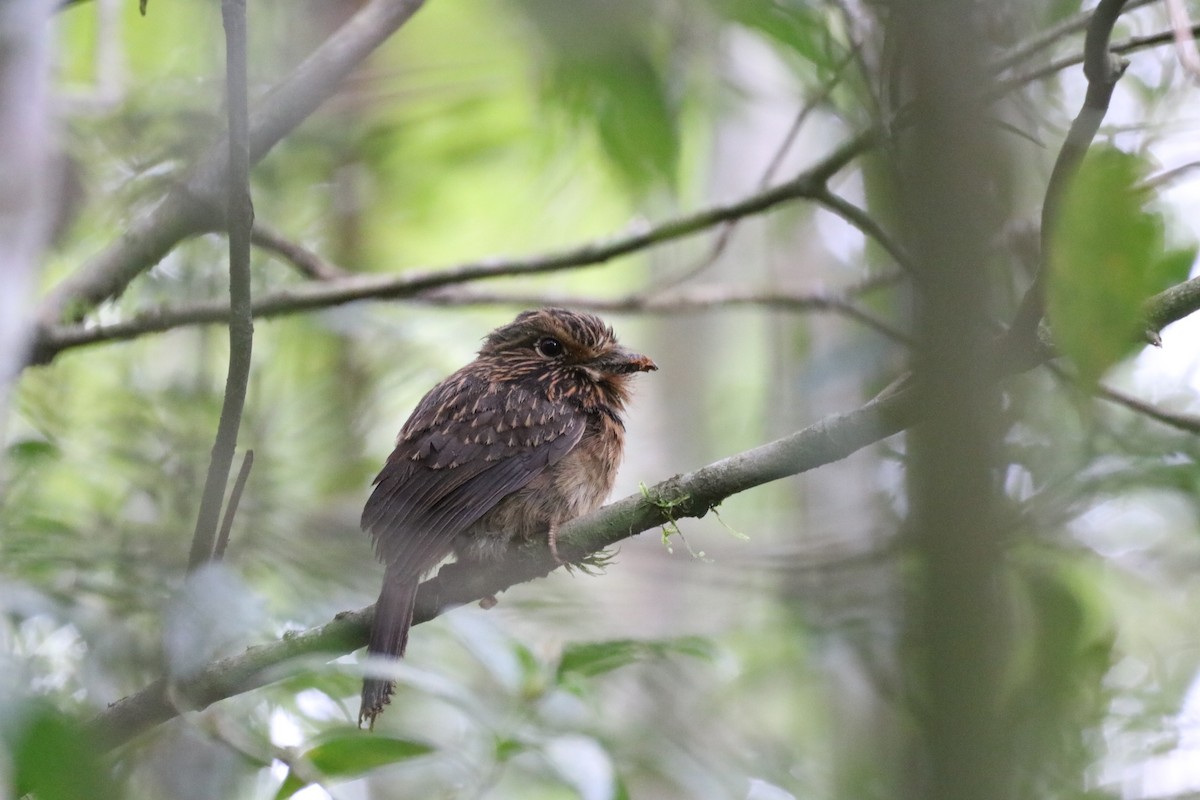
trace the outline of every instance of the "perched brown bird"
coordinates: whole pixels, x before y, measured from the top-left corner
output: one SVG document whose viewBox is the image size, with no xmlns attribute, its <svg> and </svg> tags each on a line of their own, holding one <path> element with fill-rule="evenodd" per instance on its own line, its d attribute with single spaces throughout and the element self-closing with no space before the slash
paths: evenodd
<svg viewBox="0 0 1200 800">
<path fill-rule="evenodd" d="M 368 646 L 368 655 L 395 657 L 405 652 L 419 579 L 453 552 L 461 560 L 497 559 L 509 544 L 545 536 L 553 549 L 559 525 L 597 508 L 610 491 L 623 451 L 624 427 L 621 414 L 628 399 L 633 374 L 658 369 L 652 360 L 619 346 L 610 327 L 594 315 L 555 308 L 524 312 L 487 336 L 477 358 L 428 391 L 404 425 L 363 512 L 362 527 L 372 535 L 378 557 L 387 565 Z M 359 721 L 372 723 L 390 698 L 394 682 L 369 676 L 364 680 Z"/>
</svg>

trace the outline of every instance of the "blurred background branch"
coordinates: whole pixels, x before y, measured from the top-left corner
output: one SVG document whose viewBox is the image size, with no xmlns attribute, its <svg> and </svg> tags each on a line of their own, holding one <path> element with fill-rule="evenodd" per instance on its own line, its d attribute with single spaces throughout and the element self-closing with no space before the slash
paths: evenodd
<svg viewBox="0 0 1200 800">
<path fill-rule="evenodd" d="M 228 144 L 220 141 L 194 163 L 180 185 L 173 187 L 150 214 L 137 218 L 121 237 L 76 270 L 43 299 L 37 315 L 41 325 L 54 325 L 65 316 L 77 319 L 100 302 L 120 294 L 133 279 L 159 262 L 179 241 L 219 226 L 220 193 L 228 177 Z M 419 9 L 423 0 L 370 0 L 345 24 L 257 102 L 249 126 L 251 164 L 259 160 L 335 92 L 342 80 Z"/>
<path fill-rule="evenodd" d="M 233 232 L 223 212 L 228 160 L 217 6 L 93 0 L 61 7 L 45 42 L 54 125 L 40 143 L 57 165 L 34 189 L 53 197 L 33 290 L 6 281 L 2 296 L 38 322 L 31 350 L 15 350 L 0 530 L 0 796 L 210 798 L 298 795 L 695 800 L 939 796 L 1165 800 L 1200 788 L 1194 730 L 1200 654 L 1191 607 L 1200 602 L 1198 468 L 1200 292 L 1192 79 L 1170 44 L 1186 33 L 1163 3 L 862 3 L 855 0 L 477 0 L 467 3 L 366 0 L 256 0 L 248 5 L 249 180 L 260 221 L 238 288 L 224 265 Z M 555 303 L 601 311 L 623 341 L 661 366 L 628 406 L 628 449 L 610 507 L 569 534 L 585 552 L 619 541 L 602 578 L 567 574 L 535 548 L 497 570 L 450 565 L 428 583 L 408 657 L 395 667 L 397 698 L 373 737 L 353 726 L 367 608 L 381 573 L 358 522 L 372 476 L 421 393 L 471 358 L 481 336 L 527 306 Z M 185 577 L 188 540 L 226 382 L 231 287 L 257 323 L 237 445 L 256 454 L 216 562 Z M 1046 285 L 1014 354 L 1000 347 L 1031 283 Z M 1118 84 L 1074 67 L 1116 55 L 1129 61 Z M 440 612 L 510 586 L 497 609 Z M 4 205 L 24 220 L 34 199 L 2 185 Z M 1054 166 L 1064 138 L 1074 147 L 1066 170 Z M 1112 102 L 1083 104 L 1090 82 Z"/>
</svg>

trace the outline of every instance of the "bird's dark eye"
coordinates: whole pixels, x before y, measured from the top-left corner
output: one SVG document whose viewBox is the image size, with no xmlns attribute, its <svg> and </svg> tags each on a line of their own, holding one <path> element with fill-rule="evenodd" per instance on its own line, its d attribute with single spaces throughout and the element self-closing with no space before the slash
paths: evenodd
<svg viewBox="0 0 1200 800">
<path fill-rule="evenodd" d="M 537 342 L 536 347 L 538 353 L 547 358 L 554 358 L 562 355 L 564 348 L 562 344 L 558 339 L 551 337 L 544 337 Z"/>
</svg>

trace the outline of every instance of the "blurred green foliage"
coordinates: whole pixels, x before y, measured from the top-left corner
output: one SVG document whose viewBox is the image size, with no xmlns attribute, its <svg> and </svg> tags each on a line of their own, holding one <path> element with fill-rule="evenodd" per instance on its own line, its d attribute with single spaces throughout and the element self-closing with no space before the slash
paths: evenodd
<svg viewBox="0 0 1200 800">
<path fill-rule="evenodd" d="M 912 566 L 895 552 L 904 509 L 902 438 L 807 476 L 732 497 L 720 510 L 737 537 L 712 518 L 678 523 L 702 559 L 667 553 L 654 535 L 627 542 L 601 577 L 559 576 L 508 592 L 494 612 L 464 609 L 416 630 L 395 699 L 372 736 L 354 729 L 360 673 L 353 658 L 280 665 L 277 682 L 162 726 L 101 760 L 94 755 L 84 721 L 156 679 L 373 601 L 381 573 L 357 520 L 371 480 L 402 420 L 428 387 L 471 357 L 481 335 L 516 312 L 506 304 L 457 309 L 402 302 L 351 305 L 256 323 L 254 376 L 239 445 L 256 456 L 224 569 L 211 583 L 183 578 L 198 493 L 218 414 L 227 343 L 219 327 L 198 327 L 72 351 L 19 377 L 5 428 L 0 546 L 0 796 L 179 798 L 322 796 L 319 782 L 337 797 L 666 798 L 893 797 L 920 698 L 908 695 L 901 588 Z M 881 114 L 889 60 L 885 7 L 793 0 L 433 0 L 253 171 L 256 216 L 350 272 L 395 273 L 518 253 L 550 252 L 751 192 L 800 109 L 817 103 L 778 180 L 823 156 Z M 1004 721 L 1028 797 L 1118 796 L 1121 780 L 1179 742 L 1181 708 L 1200 662 L 1194 623 L 1200 473 L 1195 438 L 1090 400 L 1039 372 L 1006 385 L 1003 492 L 1014 545 L 1008 565 L 1016 656 L 1004 669 Z M 49 255 L 44 284 L 55 285 L 147 211 L 220 134 L 223 49 L 218 3 L 152 3 L 143 19 L 135 3 L 89 0 L 59 13 L 56 81 L 61 93 L 63 156 L 79 176 L 74 219 Z M 663 371 L 638 385 L 624 493 L 850 408 L 901 370 L 905 349 L 849 322 L 752 309 L 613 319 L 623 340 L 655 356 Z M 1084 163 L 1056 231 L 1050 313 L 1056 336 L 1086 381 L 1138 386 L 1131 334 L 1144 296 L 1182 278 L 1195 254 L 1147 180 L 1154 136 L 1103 149 Z M 840 289 L 891 270 L 881 252 L 829 214 L 802 203 L 741 224 L 725 256 L 698 274 L 701 285 Z M 209 234 L 187 241 L 89 318 L 94 325 L 225 295 L 225 241 Z M 250 2 L 252 97 L 259 97 L 355 10 L 355 3 L 326 0 Z M 516 292 L 624 296 L 671 284 L 711 254 L 704 236 L 593 268 L 493 283 Z M 1054 147 L 1075 105 L 1076 84 L 1049 80 L 1013 97 L 1000 116 L 1031 120 L 1029 137 L 1010 143 L 1029 172 L 1009 177 L 1027 207 L 1006 223 L 1019 230 L 1040 201 Z M 995 3 L 996 43 L 1014 46 L 1079 11 L 1077 3 Z M 850 169 L 833 187 L 889 222 L 873 184 L 889 173 L 885 152 Z M 280 291 L 304 282 L 284 261 L 254 252 L 254 292 Z M 862 304 L 900 327 L 909 314 L 905 290 L 884 289 Z M 1002 297 L 1021 293 L 1018 245 L 996 242 Z M 1148 122 L 1179 97 L 1154 86 L 1130 102 Z M 1184 411 L 1196 409 L 1186 380 L 1160 392 Z M 1078 52 L 1078 35 L 1037 56 Z M 198 633 L 167 636 L 182 619 Z"/>
<path fill-rule="evenodd" d="M 1142 308 L 1149 296 L 1186 279 L 1197 254 L 1195 248 L 1167 251 L 1163 215 L 1146 209 L 1150 191 L 1144 185 L 1151 168 L 1144 157 L 1100 146 L 1090 153 L 1070 182 L 1050 242 L 1051 281 L 1048 296 L 1048 311 L 1057 343 L 1074 362 L 1086 387 L 1092 387 L 1116 361 L 1134 351 L 1145 324 Z"/>
</svg>

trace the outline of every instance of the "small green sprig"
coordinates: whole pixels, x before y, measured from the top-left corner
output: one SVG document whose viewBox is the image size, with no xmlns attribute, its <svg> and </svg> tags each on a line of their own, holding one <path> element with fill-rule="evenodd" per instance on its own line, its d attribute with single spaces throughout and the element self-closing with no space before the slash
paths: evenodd
<svg viewBox="0 0 1200 800">
<path fill-rule="evenodd" d="M 640 492 L 645 500 L 660 510 L 667 519 L 661 526 L 662 534 L 662 543 L 669 554 L 674 552 L 671 540 L 673 536 L 677 537 L 684 545 L 691 557 L 696 559 L 707 560 L 705 552 L 693 550 L 674 518 L 674 510 L 688 502 L 690 497 L 685 493 L 673 498 L 652 495 L 648 487 L 643 483 L 639 483 Z"/>
</svg>

